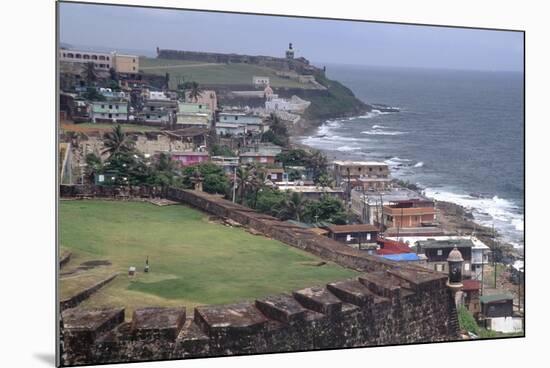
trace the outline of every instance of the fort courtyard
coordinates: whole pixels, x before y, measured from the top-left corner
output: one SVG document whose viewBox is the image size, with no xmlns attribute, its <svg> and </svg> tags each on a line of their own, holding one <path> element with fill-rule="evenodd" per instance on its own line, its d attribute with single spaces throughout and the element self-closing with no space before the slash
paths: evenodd
<svg viewBox="0 0 550 368">
<path fill-rule="evenodd" d="M 241 228 L 225 225 L 199 211 L 183 205 L 159 206 L 144 202 L 88 200 L 61 201 L 59 210 L 61 254 L 71 253 L 70 261 L 61 269 L 60 292 L 61 300 L 67 299 L 116 274 L 115 278 L 78 305 L 78 308 L 113 307 L 125 307 L 128 319 L 135 308 L 154 305 L 166 307 L 185 306 L 189 310 L 198 305 L 223 304 L 253 299 L 355 276 L 356 272 L 329 262 L 325 263 L 315 256 L 266 237 L 252 234 Z M 149 260 L 150 272 L 144 273 L 145 259 Z M 135 275 L 129 276 L 128 271 L 131 266 L 136 268 Z"/>
</svg>

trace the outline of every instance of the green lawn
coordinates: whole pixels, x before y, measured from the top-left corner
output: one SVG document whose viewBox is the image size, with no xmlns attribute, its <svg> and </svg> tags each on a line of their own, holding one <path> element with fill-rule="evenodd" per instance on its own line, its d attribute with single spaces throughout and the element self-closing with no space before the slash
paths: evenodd
<svg viewBox="0 0 550 368">
<path fill-rule="evenodd" d="M 201 84 L 249 84 L 253 89 L 252 80 L 253 76 L 266 76 L 270 78 L 270 85 L 273 87 L 291 87 L 309 89 L 316 88 L 311 84 L 307 84 L 277 76 L 274 69 L 269 68 L 256 65 L 236 63 L 234 64 L 210 64 L 201 62 L 140 57 L 140 70 L 147 73 L 162 75 L 166 73 L 170 73 L 170 88 L 175 89 L 179 80 L 183 77 L 187 81 L 195 81 Z"/>
<path fill-rule="evenodd" d="M 61 293 L 66 296 L 75 290 L 74 284 L 82 277 L 85 285 L 91 284 L 89 272 L 97 273 L 97 279 L 119 272 L 119 276 L 114 281 L 81 305 L 91 307 L 124 305 L 130 313 L 135 307 L 151 305 L 168 306 L 184 305 L 190 308 L 198 305 L 228 303 L 256 298 L 354 276 L 356 272 L 331 263 L 321 266 L 313 265 L 319 258 L 271 239 L 252 235 L 243 230 L 209 222 L 206 214 L 182 205 L 161 207 L 142 202 L 95 201 L 62 201 L 60 205 L 60 239 L 62 250 L 72 251 L 73 256 L 67 267 L 61 271 L 72 271 L 82 262 L 92 260 L 108 260 L 113 264 L 61 278 Z M 127 277 L 128 266 L 136 266 L 139 272 L 133 280 Z M 144 261 L 148 255 L 151 273 L 142 273 Z"/>
</svg>

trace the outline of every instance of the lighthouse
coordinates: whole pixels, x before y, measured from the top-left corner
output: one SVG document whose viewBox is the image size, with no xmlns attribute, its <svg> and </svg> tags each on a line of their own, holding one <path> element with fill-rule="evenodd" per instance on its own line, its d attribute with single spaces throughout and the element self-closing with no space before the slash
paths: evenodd
<svg viewBox="0 0 550 368">
<path fill-rule="evenodd" d="M 286 58 L 289 59 L 294 59 L 294 51 L 292 43 L 289 43 L 289 46 L 286 52 Z"/>
</svg>

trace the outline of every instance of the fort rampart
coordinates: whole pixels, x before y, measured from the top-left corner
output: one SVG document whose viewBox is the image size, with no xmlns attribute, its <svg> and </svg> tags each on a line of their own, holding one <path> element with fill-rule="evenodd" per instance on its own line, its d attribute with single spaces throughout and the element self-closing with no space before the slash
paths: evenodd
<svg viewBox="0 0 550 368">
<path fill-rule="evenodd" d="M 170 188 L 164 193 L 167 199 L 186 203 L 217 216 L 230 219 L 256 231 L 334 262 L 364 272 L 359 277 L 263 298 L 229 305 L 200 306 L 189 312 L 184 308 L 147 308 L 135 310 L 130 321 L 125 321 L 124 308 L 86 310 L 76 308 L 64 310 L 61 320 L 61 335 L 62 365 L 68 365 L 233 355 L 325 349 L 457 340 L 460 336 L 455 304 L 446 283 L 446 275 L 408 264 L 404 265 L 368 255 L 331 240 L 217 197 L 200 192 Z"/>
</svg>

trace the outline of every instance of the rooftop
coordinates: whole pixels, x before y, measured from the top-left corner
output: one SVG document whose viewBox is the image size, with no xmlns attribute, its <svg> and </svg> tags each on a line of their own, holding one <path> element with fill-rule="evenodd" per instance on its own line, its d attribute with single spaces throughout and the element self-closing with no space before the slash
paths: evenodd
<svg viewBox="0 0 550 368">
<path fill-rule="evenodd" d="M 383 162 L 369 161 L 361 161 L 341 160 L 337 160 L 332 162 L 334 165 L 343 166 L 383 166 L 387 167 L 389 165 Z"/>
<path fill-rule="evenodd" d="M 513 296 L 509 294 L 495 294 L 491 295 L 484 295 L 480 297 L 480 301 L 482 304 L 496 302 L 511 300 L 513 300 Z"/>
<path fill-rule="evenodd" d="M 424 249 L 443 248 L 454 248 L 455 246 L 458 248 L 472 248 L 474 244 L 470 239 L 457 239 L 439 240 L 430 239 L 423 241 L 419 241 L 415 244 Z"/>
<path fill-rule="evenodd" d="M 329 187 L 321 187 L 305 185 L 301 186 L 297 185 L 278 185 L 278 189 L 282 191 L 289 190 L 294 192 L 307 193 L 320 193 L 324 192 L 329 193 L 343 193 L 343 190 L 339 189 L 333 189 Z"/>
<path fill-rule="evenodd" d="M 332 225 L 327 227 L 330 232 L 333 233 L 342 233 L 363 232 L 378 232 L 379 230 L 376 226 L 368 224 L 356 224 L 354 225 Z"/>
</svg>

